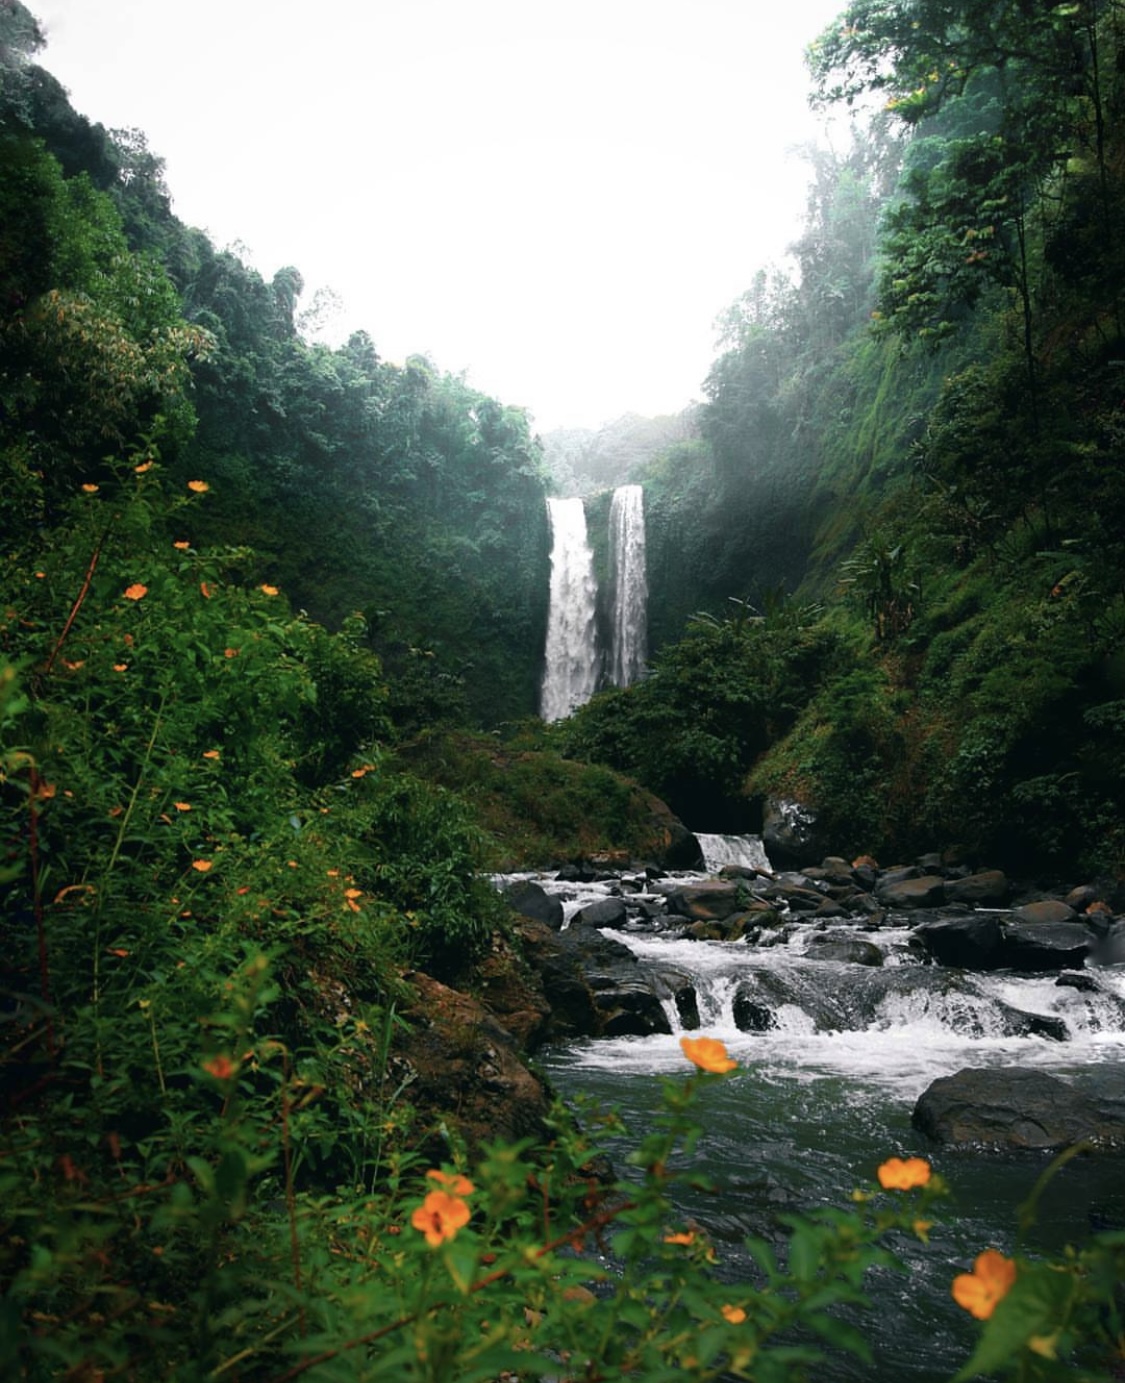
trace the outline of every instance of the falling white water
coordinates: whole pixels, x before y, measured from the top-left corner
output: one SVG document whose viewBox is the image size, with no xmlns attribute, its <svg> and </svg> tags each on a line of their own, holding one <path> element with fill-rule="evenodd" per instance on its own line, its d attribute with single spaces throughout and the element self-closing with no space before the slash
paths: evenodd
<svg viewBox="0 0 1125 1383">
<path fill-rule="evenodd" d="M 767 856 L 761 837 L 756 835 L 732 835 L 710 834 L 695 832 L 703 856 L 705 869 L 709 872 L 717 872 L 724 864 L 772 872 L 773 867 Z"/>
<path fill-rule="evenodd" d="M 551 498 L 547 500 L 552 534 L 551 570 L 548 626 L 541 696 L 541 716 L 546 722 L 561 719 L 586 702 L 596 690 L 599 672 L 596 642 L 596 589 L 592 553 L 588 544 L 583 501 L 579 498 Z"/>
<path fill-rule="evenodd" d="M 609 525 L 614 598 L 613 611 L 613 638 L 610 675 L 612 684 L 619 687 L 628 687 L 643 676 L 647 659 L 647 587 L 643 491 L 640 485 L 626 485 L 616 488 L 611 503 Z"/>
</svg>

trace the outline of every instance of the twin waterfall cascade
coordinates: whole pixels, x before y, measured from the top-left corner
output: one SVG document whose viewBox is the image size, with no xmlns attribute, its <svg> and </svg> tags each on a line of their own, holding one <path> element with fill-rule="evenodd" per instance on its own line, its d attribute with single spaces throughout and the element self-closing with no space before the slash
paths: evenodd
<svg viewBox="0 0 1125 1383">
<path fill-rule="evenodd" d="M 647 658 L 647 588 L 643 491 L 640 485 L 625 485 L 614 491 L 610 512 L 610 536 L 613 567 L 613 635 L 610 677 L 613 685 L 623 688 L 631 685 L 643 675 Z"/>
<path fill-rule="evenodd" d="M 643 676 L 647 655 L 647 588 L 643 491 L 639 485 L 618 486 L 612 497 L 609 521 L 609 560 L 613 609 L 603 613 L 601 622 L 607 627 L 611 647 L 603 654 L 598 638 L 599 604 L 593 556 L 587 537 L 584 501 L 580 498 L 548 499 L 552 544 L 548 624 L 540 712 L 544 721 L 560 720 L 590 699 L 603 683 L 603 665 L 610 685 L 629 686 Z"/>
<path fill-rule="evenodd" d="M 591 549 L 588 545 L 583 501 L 579 498 L 549 498 L 548 502 L 552 540 L 549 615 L 540 713 L 546 722 L 563 718 L 593 695 L 598 683 L 596 624 L 596 583 Z"/>
</svg>

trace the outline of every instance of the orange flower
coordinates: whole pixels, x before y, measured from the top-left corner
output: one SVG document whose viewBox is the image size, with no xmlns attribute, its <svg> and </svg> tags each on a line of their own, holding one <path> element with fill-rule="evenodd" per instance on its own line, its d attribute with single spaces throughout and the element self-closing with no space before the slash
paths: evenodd
<svg viewBox="0 0 1125 1383">
<path fill-rule="evenodd" d="M 723 1074 L 737 1068 L 737 1062 L 730 1058 L 722 1041 L 706 1037 L 696 1038 L 682 1037 L 679 1042 L 686 1058 L 703 1071 L 719 1074 Z"/>
<path fill-rule="evenodd" d="M 240 655 L 240 649 L 231 647 L 227 647 L 224 651 L 224 657 L 230 660 Z"/>
<path fill-rule="evenodd" d="M 175 810 L 182 812 L 187 812 L 192 810 L 192 805 L 185 801 L 177 801 L 173 803 Z"/>
<path fill-rule="evenodd" d="M 987 1249 L 975 1259 L 973 1272 L 957 1275 L 952 1284 L 952 1294 L 956 1302 L 978 1319 L 985 1320 L 991 1316 L 1000 1300 L 1008 1293 L 1016 1278 L 1017 1272 L 1015 1262 L 993 1249 Z"/>
<path fill-rule="evenodd" d="M 275 586 L 267 584 L 262 584 L 259 588 L 264 594 L 271 597 L 279 594 L 279 589 Z"/>
<path fill-rule="evenodd" d="M 85 483 L 80 487 L 84 493 L 90 494 L 97 493 L 99 489 L 99 485 L 92 483 Z"/>
<path fill-rule="evenodd" d="M 674 1245 L 690 1246 L 695 1240 L 695 1236 L 693 1232 L 680 1232 L 664 1236 L 663 1243 Z"/>
<path fill-rule="evenodd" d="M 202 758 L 213 760 L 218 760 L 221 756 L 220 751 L 212 749 L 212 750 L 203 751 Z"/>
<path fill-rule="evenodd" d="M 197 859 L 192 861 L 191 867 L 195 870 L 201 873 L 205 873 L 211 870 L 213 866 L 213 861 L 204 859 Z"/>
<path fill-rule="evenodd" d="M 204 598 L 210 599 L 213 593 L 213 586 L 206 582 L 202 582 L 200 585 L 200 590 Z"/>
<path fill-rule="evenodd" d="M 128 669 L 128 664 L 124 663 L 115 663 L 113 666 L 113 670 L 117 672 L 123 672 Z"/>
<path fill-rule="evenodd" d="M 413 1227 L 424 1233 L 427 1243 L 432 1247 L 438 1247 L 442 1242 L 455 1236 L 458 1230 L 469 1222 L 470 1210 L 465 1201 L 443 1190 L 436 1190 L 427 1194 L 423 1202 L 413 1213 L 411 1220 Z"/>
<path fill-rule="evenodd" d="M 202 480 L 192 480 L 186 483 L 188 489 L 196 493 L 206 493 L 209 489 L 209 484 Z"/>
<path fill-rule="evenodd" d="M 721 1308 L 721 1312 L 725 1319 L 731 1324 L 736 1325 L 740 1324 L 746 1320 L 746 1312 L 741 1308 L 728 1304 L 724 1304 Z"/>
<path fill-rule="evenodd" d="M 133 601 L 138 601 L 144 597 L 148 592 L 148 588 L 144 585 L 140 583 L 135 583 L 127 587 L 123 594 L 126 599 Z"/>
<path fill-rule="evenodd" d="M 174 549 L 185 551 L 189 549 L 190 545 L 188 541 L 184 540 L 173 541 Z"/>
<path fill-rule="evenodd" d="M 202 1063 L 203 1069 L 209 1074 L 220 1080 L 227 1080 L 234 1074 L 237 1068 L 228 1055 L 220 1054 L 210 1060 Z"/>
<path fill-rule="evenodd" d="M 473 1194 L 475 1190 L 473 1183 L 467 1178 L 462 1175 L 434 1169 L 427 1172 L 425 1177 L 436 1182 L 451 1195 L 457 1197 L 463 1197 Z"/>
<path fill-rule="evenodd" d="M 143 474 L 150 470 L 154 464 L 152 460 L 149 460 L 134 467 L 135 473 L 139 474 Z"/>
<path fill-rule="evenodd" d="M 877 1172 L 878 1180 L 883 1189 L 908 1190 L 926 1185 L 931 1180 L 932 1170 L 930 1164 L 924 1158 L 914 1157 L 905 1160 L 893 1156 L 878 1167 Z"/>
</svg>

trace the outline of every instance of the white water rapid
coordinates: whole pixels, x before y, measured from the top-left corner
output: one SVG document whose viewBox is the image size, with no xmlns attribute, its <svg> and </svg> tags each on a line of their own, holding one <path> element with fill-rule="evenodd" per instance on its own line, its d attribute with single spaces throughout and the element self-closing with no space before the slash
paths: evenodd
<svg viewBox="0 0 1125 1383">
<path fill-rule="evenodd" d="M 610 675 L 612 684 L 619 687 L 629 687 L 643 675 L 647 658 L 647 584 L 643 490 L 639 484 L 617 487 L 612 498 L 609 518 L 611 559 L 613 567 L 613 640 Z"/>
<path fill-rule="evenodd" d="M 561 719 L 590 698 L 597 686 L 599 671 L 596 640 L 596 587 L 592 555 L 587 539 L 584 505 L 580 498 L 550 498 L 548 502 L 552 539 L 549 615 L 540 711 L 545 722 Z"/>
</svg>

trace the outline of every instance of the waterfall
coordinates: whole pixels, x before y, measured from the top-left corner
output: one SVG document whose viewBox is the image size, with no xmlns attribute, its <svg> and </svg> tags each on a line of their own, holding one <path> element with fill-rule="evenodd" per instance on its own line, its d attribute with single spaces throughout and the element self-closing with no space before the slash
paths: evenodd
<svg viewBox="0 0 1125 1383">
<path fill-rule="evenodd" d="M 773 866 L 769 860 L 760 836 L 710 834 L 695 832 L 703 855 L 705 869 L 710 873 L 715 873 L 725 865 L 730 865 L 773 872 Z"/>
<path fill-rule="evenodd" d="M 549 498 L 548 503 L 552 541 L 548 628 L 541 696 L 541 716 L 546 722 L 561 719 L 590 698 L 597 686 L 599 668 L 596 641 L 596 587 L 592 554 L 587 540 L 584 504 L 580 498 Z"/>
<path fill-rule="evenodd" d="M 644 673 L 647 657 L 647 585 L 645 551 L 645 529 L 642 486 L 625 484 L 614 491 L 610 511 L 610 545 L 613 581 L 613 622 L 610 679 L 614 686 L 627 687 L 637 681 Z"/>
</svg>

